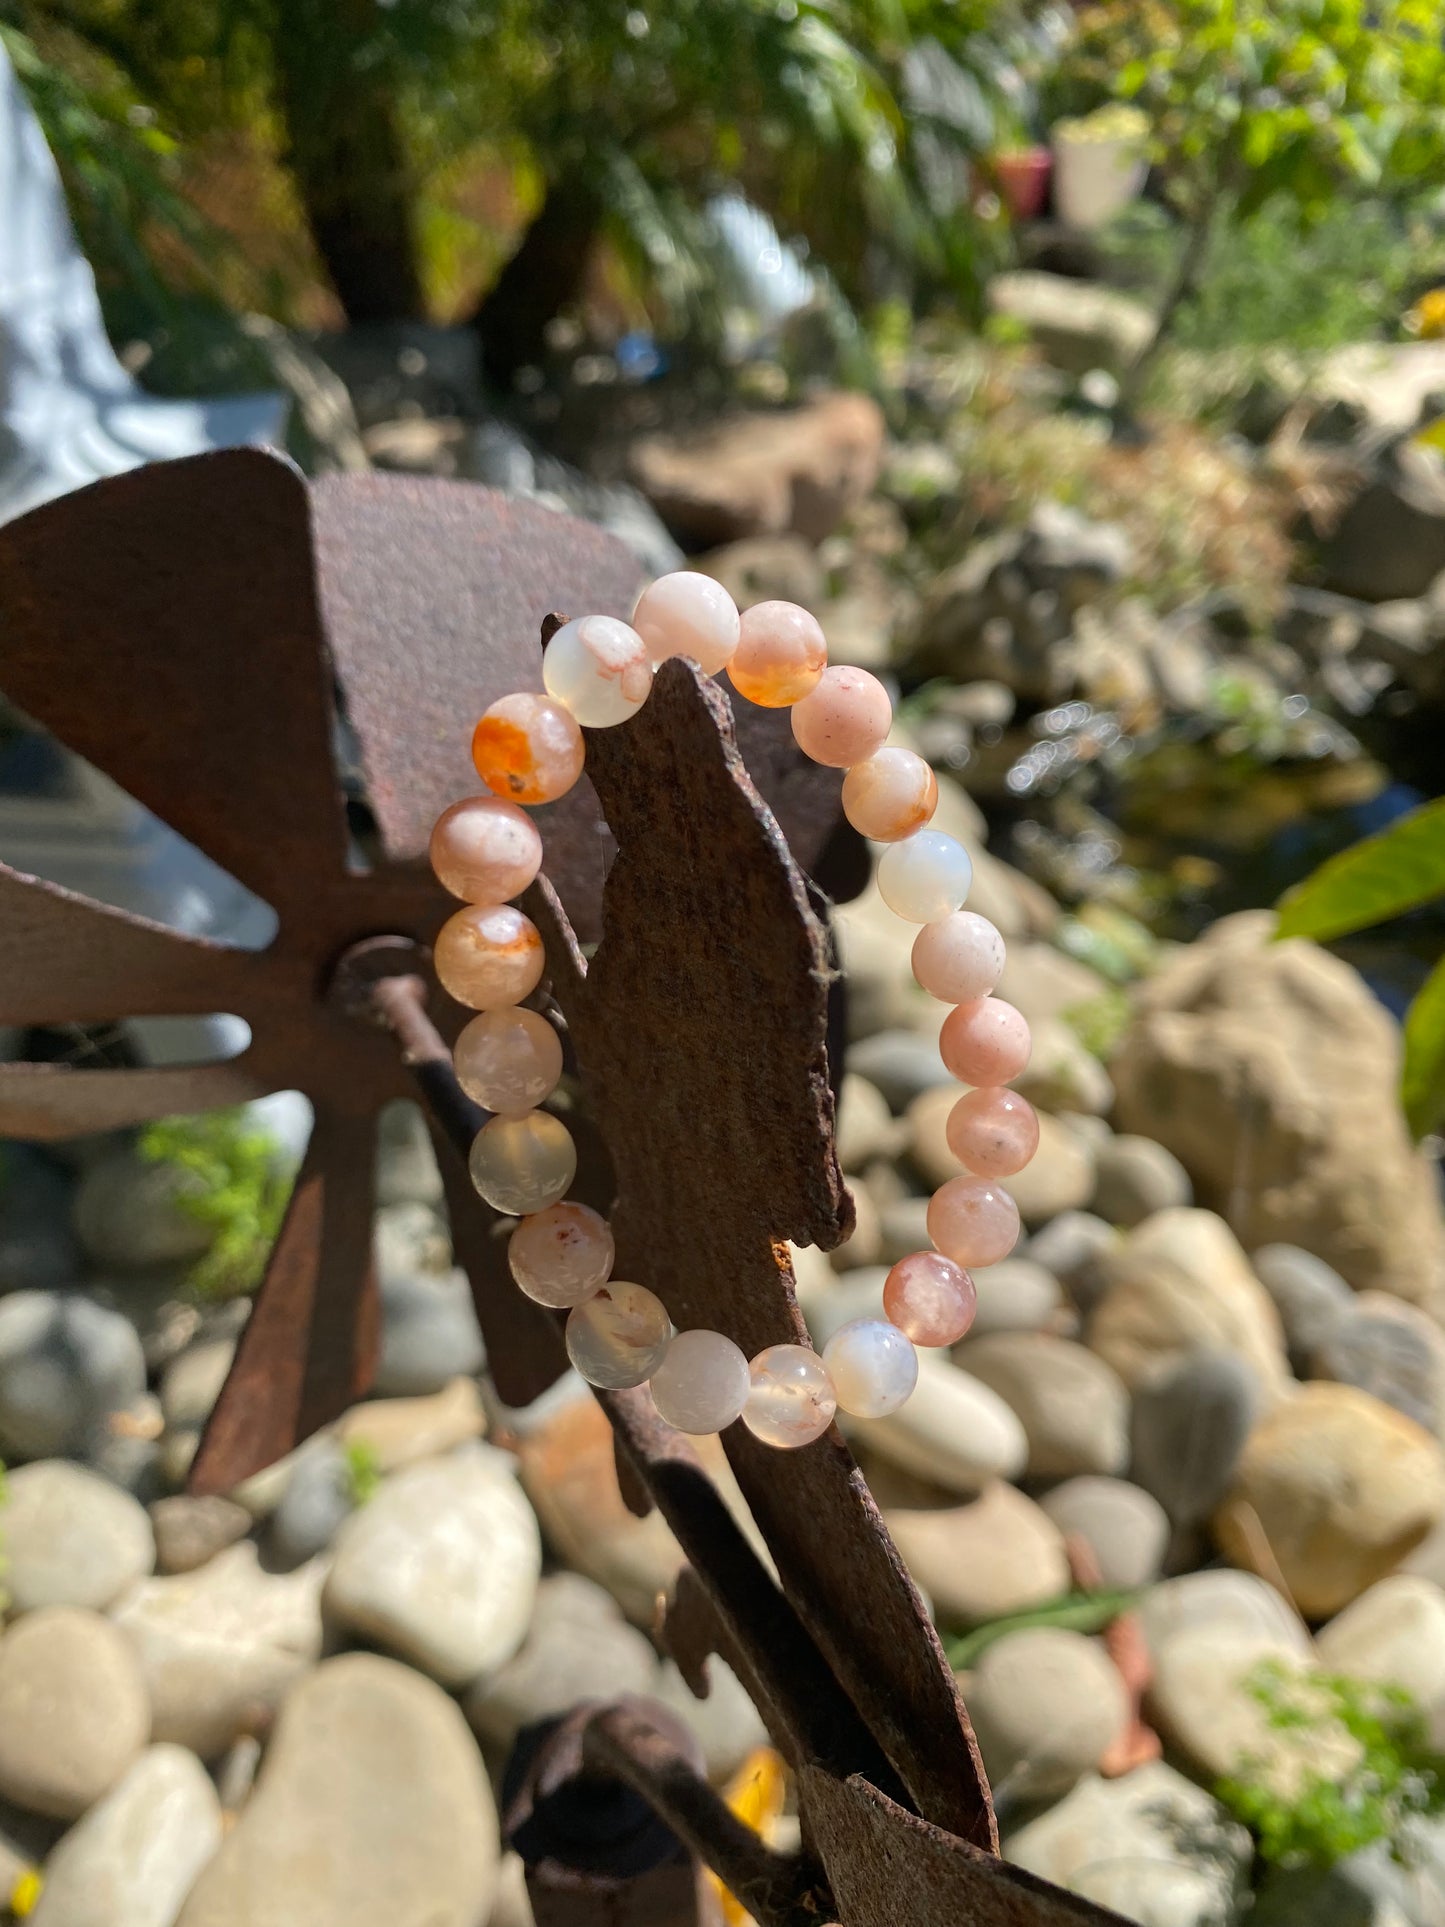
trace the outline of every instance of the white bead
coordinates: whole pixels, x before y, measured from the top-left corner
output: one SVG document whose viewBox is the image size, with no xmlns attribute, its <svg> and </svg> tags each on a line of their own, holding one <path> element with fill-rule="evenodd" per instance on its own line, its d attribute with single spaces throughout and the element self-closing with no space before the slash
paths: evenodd
<svg viewBox="0 0 1445 1927">
<path fill-rule="evenodd" d="M 858 1318 L 841 1327 L 827 1343 L 822 1354 L 824 1366 L 832 1382 L 839 1409 L 860 1418 L 881 1418 L 899 1409 L 911 1395 L 918 1377 L 918 1357 L 912 1344 L 898 1328 L 880 1319 Z"/>
<path fill-rule="evenodd" d="M 740 615 L 728 591 L 712 578 L 695 571 L 676 571 L 658 578 L 643 592 L 634 611 L 633 625 L 642 637 L 654 665 L 672 656 L 692 657 L 707 675 L 716 674 L 726 667 L 737 647 L 740 635 Z"/>
<path fill-rule="evenodd" d="M 887 848 L 880 859 L 877 872 L 878 889 L 886 905 L 906 921 L 922 924 L 934 923 L 959 909 L 967 897 L 972 881 L 972 862 L 963 846 L 944 832 L 925 828 Z"/>
<path fill-rule="evenodd" d="M 674 1337 L 661 1364 L 654 1371 L 649 1385 L 658 1414 L 677 1430 L 694 1435 L 717 1433 L 739 1418 L 752 1386 L 747 1359 L 739 1347 L 723 1334 L 705 1328 L 681 1331 Z"/>
<path fill-rule="evenodd" d="M 644 704 L 651 689 L 652 669 L 644 639 L 632 627 L 614 617 L 593 614 L 569 621 L 552 636 L 543 653 L 542 675 L 546 690 L 584 727 L 608 727 L 627 721 Z"/>
</svg>

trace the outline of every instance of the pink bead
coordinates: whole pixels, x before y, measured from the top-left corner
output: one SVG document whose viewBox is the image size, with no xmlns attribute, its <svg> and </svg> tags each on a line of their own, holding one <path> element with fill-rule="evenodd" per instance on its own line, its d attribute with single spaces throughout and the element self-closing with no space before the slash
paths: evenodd
<svg viewBox="0 0 1445 1927">
<path fill-rule="evenodd" d="M 959 1081 L 976 1086 L 998 1086 L 1019 1075 L 1027 1066 L 1032 1046 L 1028 1023 L 1017 1009 L 1001 999 L 989 996 L 959 1005 L 943 1021 L 938 1044 L 945 1066 Z"/>
<path fill-rule="evenodd" d="M 574 1201 L 563 1201 L 520 1220 L 512 1234 L 507 1253 L 511 1272 L 520 1290 L 536 1302 L 552 1308 L 570 1308 L 590 1298 L 610 1278 L 616 1248 L 608 1222 L 591 1208 Z"/>
<path fill-rule="evenodd" d="M 517 1114 L 537 1107 L 552 1093 L 561 1075 L 564 1059 L 558 1031 L 539 1014 L 516 1006 L 504 1006 L 484 1012 L 464 1026 L 453 1049 L 455 1072 L 464 1091 L 485 1108 L 498 1114 Z"/>
<path fill-rule="evenodd" d="M 785 707 L 795 703 L 816 687 L 827 665 L 827 644 L 822 628 L 808 610 L 787 601 L 761 601 L 742 613 L 739 643 L 729 665 L 729 677 L 742 697 L 764 707 Z"/>
<path fill-rule="evenodd" d="M 864 836 L 875 841 L 896 842 L 930 823 L 937 806 L 938 786 L 934 771 L 923 758 L 907 748 L 886 745 L 848 770 L 842 788 L 842 805 L 848 822 Z"/>
<path fill-rule="evenodd" d="M 751 1389 L 748 1361 L 736 1343 L 721 1333 L 701 1328 L 676 1333 L 663 1359 L 651 1375 L 650 1388 L 657 1413 L 678 1431 L 699 1436 L 720 1432 L 740 1417 Z"/>
<path fill-rule="evenodd" d="M 432 832 L 429 854 L 433 870 L 444 889 L 468 903 L 493 904 L 518 896 L 536 879 L 543 856 L 542 839 L 531 819 L 514 804 L 494 796 L 466 798 L 451 805 L 438 820 Z"/>
<path fill-rule="evenodd" d="M 967 1270 L 935 1251 L 914 1253 L 896 1262 L 886 1277 L 883 1293 L 884 1315 L 916 1345 L 938 1347 L 952 1345 L 964 1336 L 974 1321 L 977 1303 L 976 1285 Z"/>
<path fill-rule="evenodd" d="M 949 1180 L 934 1193 L 927 1210 L 927 1231 L 935 1246 L 958 1265 L 984 1267 L 997 1263 L 1012 1251 L 1019 1236 L 1020 1219 L 1016 1203 L 1008 1192 L 986 1179 L 964 1176 Z"/>
<path fill-rule="evenodd" d="M 728 664 L 739 642 L 740 620 L 736 605 L 724 587 L 706 575 L 691 571 L 677 571 L 658 578 L 643 592 L 634 611 L 632 626 L 642 637 L 654 665 L 674 655 L 695 659 L 706 674 L 715 675 Z"/>
<path fill-rule="evenodd" d="M 950 1149 L 968 1171 L 987 1178 L 1006 1178 L 1022 1170 L 1033 1157 L 1039 1142 L 1040 1130 L 1037 1114 L 1027 1099 L 1004 1087 L 986 1087 L 970 1091 L 957 1101 L 946 1122 L 946 1138 Z"/>
<path fill-rule="evenodd" d="M 883 745 L 892 723 L 891 701 L 881 682 L 866 670 L 837 664 L 826 669 L 815 688 L 794 705 L 791 712 L 792 729 L 798 745 L 808 757 L 824 766 L 846 768 L 865 760 Z"/>
<path fill-rule="evenodd" d="M 939 1000 L 953 1004 L 965 1004 L 987 996 L 999 979 L 1006 959 L 1003 938 L 991 922 L 974 912 L 960 910 L 920 929 L 912 948 L 913 974 L 920 987 Z"/>
<path fill-rule="evenodd" d="M 833 1421 L 837 1402 L 832 1383 L 820 1357 L 808 1346 L 785 1343 L 766 1348 L 753 1358 L 750 1367 L 751 1390 L 742 1415 L 745 1426 L 763 1442 L 780 1449 L 795 1449 L 821 1436 Z"/>
<path fill-rule="evenodd" d="M 539 931 L 527 916 L 508 904 L 470 905 L 451 916 L 436 936 L 433 955 L 436 974 L 445 991 L 471 1009 L 484 1010 L 520 1003 L 535 988 L 543 973 L 545 955 Z"/>
</svg>

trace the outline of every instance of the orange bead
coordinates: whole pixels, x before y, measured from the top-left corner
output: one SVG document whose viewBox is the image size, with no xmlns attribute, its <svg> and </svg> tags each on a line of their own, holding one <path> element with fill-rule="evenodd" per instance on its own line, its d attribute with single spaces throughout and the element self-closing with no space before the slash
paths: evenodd
<svg viewBox="0 0 1445 1927">
<path fill-rule="evenodd" d="M 541 804 L 566 794 L 582 772 L 585 753 L 584 739 L 576 721 L 560 702 L 534 692 L 516 692 L 494 702 L 477 722 L 472 741 L 472 756 L 479 775 L 493 793 L 519 804 Z"/>
<path fill-rule="evenodd" d="M 897 842 L 927 825 L 935 814 L 939 789 L 934 771 L 923 758 L 907 748 L 886 745 L 847 770 L 842 789 L 842 803 L 846 818 L 862 835 L 876 841 Z"/>
<path fill-rule="evenodd" d="M 787 707 L 814 690 L 827 666 L 827 643 L 822 629 L 814 617 L 799 605 L 777 600 L 758 603 L 742 613 L 739 640 L 727 672 L 737 691 L 746 699 L 764 707 Z"/>
</svg>

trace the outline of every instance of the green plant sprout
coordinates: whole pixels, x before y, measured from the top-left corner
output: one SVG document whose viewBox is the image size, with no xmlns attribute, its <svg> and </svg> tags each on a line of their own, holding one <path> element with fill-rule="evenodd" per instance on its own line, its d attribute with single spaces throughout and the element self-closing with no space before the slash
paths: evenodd
<svg viewBox="0 0 1445 1927">
<path fill-rule="evenodd" d="M 260 1282 L 290 1195 L 295 1174 L 282 1163 L 273 1137 L 250 1121 L 243 1110 L 235 1109 L 160 1120 L 147 1126 L 139 1138 L 139 1153 L 149 1161 L 172 1166 L 192 1180 L 177 1194 L 177 1206 L 213 1231 L 211 1247 L 190 1269 L 188 1281 L 196 1295 L 215 1300 L 249 1294 Z"/>
<path fill-rule="evenodd" d="M 373 1444 L 364 1438 L 347 1440 L 343 1449 L 348 1495 L 353 1506 L 360 1509 L 374 1497 L 381 1483 L 382 1469 L 378 1454 Z"/>
<path fill-rule="evenodd" d="M 1402 1687 L 1364 1681 L 1340 1674 L 1304 1674 L 1277 1660 L 1266 1660 L 1247 1677 L 1247 1690 L 1264 1710 L 1271 1731 L 1298 1734 L 1332 1751 L 1341 1740 L 1353 1743 L 1354 1761 L 1343 1773 L 1331 1774 L 1308 1768 L 1289 1786 L 1259 1757 L 1246 1758 L 1215 1789 L 1218 1798 L 1254 1833 L 1262 1859 L 1279 1867 L 1325 1869 L 1375 1842 L 1385 1842 L 1396 1860 L 1410 1859 L 1409 1822 L 1445 1810 L 1445 1759 L 1430 1747 L 1425 1720 L 1413 1696 Z"/>
<path fill-rule="evenodd" d="M 1069 1594 L 1041 1606 L 980 1624 L 967 1633 L 943 1637 L 944 1650 L 950 1666 L 960 1672 L 973 1666 L 988 1647 L 1003 1637 L 1019 1631 L 1044 1627 L 1059 1628 L 1091 1634 L 1104 1630 L 1118 1616 L 1134 1607 L 1142 1596 L 1138 1591 L 1119 1590 Z"/>
</svg>

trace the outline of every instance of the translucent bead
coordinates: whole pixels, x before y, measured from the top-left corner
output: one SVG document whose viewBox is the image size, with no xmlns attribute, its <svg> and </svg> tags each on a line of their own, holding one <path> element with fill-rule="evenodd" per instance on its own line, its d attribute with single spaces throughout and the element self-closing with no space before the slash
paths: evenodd
<svg viewBox="0 0 1445 1927">
<path fill-rule="evenodd" d="M 1027 1021 L 1015 1007 L 1000 998 L 989 996 L 960 1005 L 943 1020 L 939 1038 L 940 1053 L 950 1073 L 966 1084 L 983 1087 L 1000 1085 L 1021 1074 L 1028 1064 L 1032 1042 Z"/>
<path fill-rule="evenodd" d="M 832 1382 L 820 1357 L 806 1345 L 780 1344 L 766 1348 L 755 1356 L 750 1365 L 751 1388 L 742 1415 L 746 1427 L 765 1444 L 789 1450 L 809 1443 L 826 1431 L 835 1416 L 837 1401 Z"/>
<path fill-rule="evenodd" d="M 893 843 L 929 824 L 937 807 L 938 785 L 934 771 L 923 758 L 907 748 L 886 745 L 847 771 L 842 788 L 842 802 L 845 815 L 854 828 L 871 840 Z"/>
<path fill-rule="evenodd" d="M 671 1323 L 665 1308 L 654 1294 L 639 1284 L 612 1280 L 568 1314 L 564 1341 L 573 1367 L 592 1385 L 606 1389 L 627 1389 L 648 1381 L 663 1361 L 671 1339 Z"/>
<path fill-rule="evenodd" d="M 443 888 L 464 901 L 475 904 L 495 904 L 520 895 L 536 879 L 543 857 L 542 839 L 531 819 L 518 806 L 491 795 L 462 799 L 443 812 L 432 832 L 429 853 L 432 869 Z"/>
<path fill-rule="evenodd" d="M 696 1436 L 717 1433 L 740 1417 L 750 1391 L 748 1360 L 733 1340 L 718 1332 L 701 1328 L 680 1332 L 673 1338 L 662 1361 L 651 1375 L 650 1388 L 658 1414 L 677 1430 Z"/>
<path fill-rule="evenodd" d="M 633 626 L 642 637 L 654 665 L 672 656 L 692 657 L 707 675 L 714 675 L 727 666 L 737 646 L 740 633 L 740 618 L 735 602 L 723 586 L 706 575 L 691 571 L 677 571 L 658 578 L 642 593 L 633 615 Z"/>
<path fill-rule="evenodd" d="M 525 914 L 508 904 L 470 905 L 451 916 L 437 934 L 432 957 L 439 982 L 451 996 L 470 1009 L 488 1010 L 517 1004 L 534 990 L 544 972 L 545 954 L 539 931 Z"/>
<path fill-rule="evenodd" d="M 885 1280 L 882 1305 L 887 1318 L 916 1345 L 931 1347 L 949 1346 L 962 1338 L 973 1324 L 977 1305 L 977 1291 L 970 1273 L 938 1252 L 916 1252 L 894 1263 Z"/>
<path fill-rule="evenodd" d="M 455 1042 L 453 1056 L 457 1078 L 465 1092 L 488 1111 L 513 1116 L 537 1107 L 552 1093 L 562 1073 L 562 1044 L 556 1029 L 537 1013 L 512 1005 L 489 1010 L 467 1023 Z"/>
<path fill-rule="evenodd" d="M 582 772 L 586 748 L 576 719 L 554 698 L 530 692 L 516 692 L 494 702 L 477 722 L 472 741 L 473 762 L 483 782 L 496 794 L 517 803 L 535 805 L 553 800 L 568 792 Z"/>
<path fill-rule="evenodd" d="M 522 1219 L 511 1235 L 507 1254 L 512 1275 L 520 1290 L 536 1302 L 554 1308 L 570 1308 L 587 1300 L 609 1278 L 616 1253 L 613 1235 L 605 1219 L 589 1207 L 574 1201 L 561 1201 Z"/>
<path fill-rule="evenodd" d="M 792 732 L 800 748 L 812 760 L 828 767 L 846 768 L 865 760 L 883 745 L 892 723 L 891 703 L 883 684 L 866 670 L 836 664 L 826 669 L 813 690 L 794 705 L 791 711 Z"/>
<path fill-rule="evenodd" d="M 494 1116 L 476 1135 L 468 1158 L 473 1187 L 497 1211 L 518 1217 L 536 1213 L 561 1200 L 575 1177 L 577 1158 L 575 1145 L 566 1126 L 547 1112 L 534 1110 L 515 1116 Z"/>
<path fill-rule="evenodd" d="M 568 622 L 551 637 L 543 653 L 542 671 L 545 688 L 584 727 L 609 727 L 628 720 L 645 702 L 652 686 L 652 666 L 643 638 L 625 622 L 603 615 L 588 615 Z"/>
<path fill-rule="evenodd" d="M 1024 1169 L 1038 1148 L 1040 1129 L 1037 1115 L 1029 1101 L 1006 1087 L 975 1088 L 961 1097 L 947 1119 L 946 1136 L 949 1147 L 968 1171 L 987 1178 L 1007 1178 Z"/>
<path fill-rule="evenodd" d="M 943 832 L 925 828 L 890 846 L 879 859 L 877 878 L 879 892 L 890 909 L 910 923 L 929 924 L 953 915 L 965 901 L 972 883 L 972 863 L 966 850 L 956 839 Z"/>
<path fill-rule="evenodd" d="M 827 665 L 827 644 L 822 628 L 807 610 L 790 602 L 777 600 L 760 602 L 742 613 L 739 644 L 728 668 L 733 686 L 748 700 L 765 707 L 786 707 L 796 702 L 816 687 Z"/>
<path fill-rule="evenodd" d="M 960 1005 L 989 995 L 998 981 L 1006 960 L 1004 940 L 992 922 L 974 912 L 959 910 L 937 921 L 925 924 L 916 936 L 912 951 L 913 974 L 920 987 L 943 1002 Z"/>
<path fill-rule="evenodd" d="M 999 1262 L 1012 1251 L 1018 1239 L 1020 1220 L 1016 1203 L 1009 1193 L 983 1177 L 962 1176 L 949 1180 L 935 1192 L 928 1206 L 926 1221 L 928 1234 L 936 1247 L 962 1267 L 985 1267 Z"/>
<path fill-rule="evenodd" d="M 857 1417 L 879 1418 L 898 1410 L 910 1396 L 917 1382 L 918 1362 L 912 1343 L 898 1327 L 882 1320 L 858 1318 L 840 1327 L 823 1349 L 823 1364 L 833 1385 L 838 1408 Z"/>
</svg>

